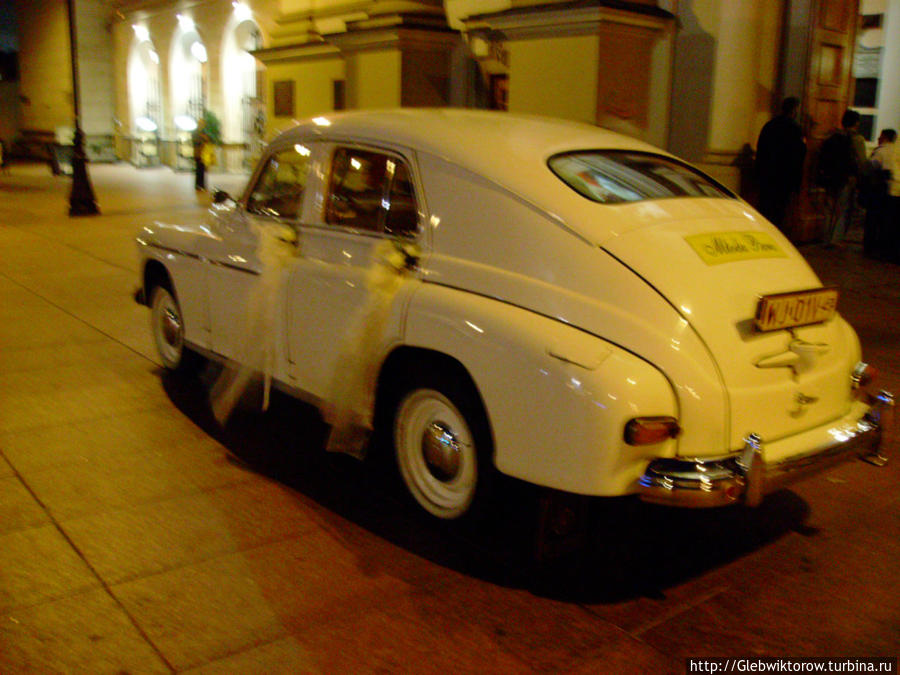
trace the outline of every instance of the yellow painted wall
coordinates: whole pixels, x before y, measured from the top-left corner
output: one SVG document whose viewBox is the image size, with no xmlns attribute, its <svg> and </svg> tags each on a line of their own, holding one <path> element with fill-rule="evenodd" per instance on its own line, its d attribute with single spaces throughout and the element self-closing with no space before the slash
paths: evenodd
<svg viewBox="0 0 900 675">
<path fill-rule="evenodd" d="M 72 76 L 66 3 L 58 0 L 15 0 L 19 33 L 20 94 L 24 99 L 21 108 L 22 129 L 52 131 L 59 126 L 72 126 L 74 122 L 74 111 L 72 101 Z"/>
<path fill-rule="evenodd" d="M 736 152 L 747 142 L 755 146 L 756 136 L 772 110 L 780 32 L 781 1 L 777 0 L 734 0 L 719 5 L 720 18 L 716 33 L 717 41 L 716 64 L 713 82 L 713 101 L 708 149 L 714 151 Z"/>
<path fill-rule="evenodd" d="M 357 52 L 347 58 L 347 95 L 349 108 L 371 109 L 397 107 L 401 105 L 401 78 L 402 70 L 401 54 L 399 50 L 387 50 L 383 51 Z"/>
<path fill-rule="evenodd" d="M 128 157 L 130 148 L 124 139 L 129 133 L 128 121 L 130 114 L 129 94 L 127 81 L 128 47 L 133 36 L 133 31 L 128 23 L 117 22 L 112 25 L 113 57 L 114 106 L 115 114 L 114 135 L 117 158 L 124 159 Z"/>
<path fill-rule="evenodd" d="M 584 36 L 507 42 L 510 59 L 509 108 L 511 112 L 540 114 L 592 123 L 596 121 L 599 51 L 599 41 L 597 36 Z"/>
<path fill-rule="evenodd" d="M 644 140 L 664 149 L 668 138 L 671 107 L 672 61 L 673 53 L 675 28 L 671 27 L 660 34 L 653 48 L 649 98 L 648 127 Z"/>
<path fill-rule="evenodd" d="M 348 14 L 362 10 L 367 11 L 374 11 L 379 9 L 377 0 L 369 2 L 361 2 L 350 0 L 278 0 L 278 9 L 285 14 L 312 12 L 327 14 L 341 13 Z M 412 11 L 426 7 L 442 8 L 442 0 L 414 0 L 400 1 L 395 0 L 384 4 L 397 11 Z"/>
<path fill-rule="evenodd" d="M 333 58 L 316 60 L 299 63 L 271 64 L 266 71 L 266 100 L 268 125 L 267 138 L 293 125 L 293 120 L 306 118 L 333 111 L 333 80 L 345 79 L 345 66 L 342 58 Z M 275 117 L 273 88 L 274 82 L 289 80 L 294 81 L 294 99 L 295 109 L 293 117 Z"/>
</svg>

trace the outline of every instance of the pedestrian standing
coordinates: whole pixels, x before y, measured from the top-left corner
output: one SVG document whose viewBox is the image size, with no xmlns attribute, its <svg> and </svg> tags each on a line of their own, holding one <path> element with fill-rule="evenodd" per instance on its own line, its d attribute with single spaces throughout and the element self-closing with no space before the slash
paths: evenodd
<svg viewBox="0 0 900 675">
<path fill-rule="evenodd" d="M 864 240 L 864 253 L 869 256 L 895 262 L 900 261 L 900 176 L 897 172 L 895 149 L 897 134 L 895 129 L 884 129 L 879 136 L 878 145 L 873 151 L 869 161 L 866 184 L 866 216 Z"/>
<path fill-rule="evenodd" d="M 860 117 L 859 112 L 847 109 L 842 117 L 841 128 L 834 131 L 822 144 L 819 154 L 816 176 L 818 184 L 824 188 L 826 197 L 825 222 L 825 242 L 827 246 L 834 246 L 842 242 L 846 233 L 859 210 L 858 199 L 858 191 L 859 183 L 866 160 L 865 141 L 859 133 Z"/>
<path fill-rule="evenodd" d="M 801 185 L 806 148 L 806 143 L 800 125 L 796 119 L 800 104 L 799 98 L 789 97 L 784 99 L 780 114 L 774 117 L 764 125 L 758 138 L 756 160 L 756 169 L 759 187 L 759 211 L 783 232 L 787 233 L 787 213 L 792 195 L 798 192 Z"/>
<path fill-rule="evenodd" d="M 204 150 L 206 146 L 210 141 L 210 137 L 205 131 L 206 120 L 202 118 L 197 122 L 197 127 L 192 133 L 192 142 L 195 167 L 195 191 L 206 191 L 206 166 L 204 154 Z"/>
</svg>

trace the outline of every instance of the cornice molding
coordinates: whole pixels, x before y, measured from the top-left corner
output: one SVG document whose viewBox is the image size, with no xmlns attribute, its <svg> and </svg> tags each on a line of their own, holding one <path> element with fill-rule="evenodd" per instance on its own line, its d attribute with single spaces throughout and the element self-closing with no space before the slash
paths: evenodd
<svg viewBox="0 0 900 675">
<path fill-rule="evenodd" d="M 594 33 L 604 23 L 627 25 L 655 30 L 666 30 L 674 21 L 674 15 L 653 5 L 631 2 L 620 2 L 616 0 L 577 0 L 569 2 L 553 2 L 513 8 L 497 12 L 474 15 L 462 20 L 468 34 L 479 34 L 490 39 L 518 40 Z"/>
</svg>

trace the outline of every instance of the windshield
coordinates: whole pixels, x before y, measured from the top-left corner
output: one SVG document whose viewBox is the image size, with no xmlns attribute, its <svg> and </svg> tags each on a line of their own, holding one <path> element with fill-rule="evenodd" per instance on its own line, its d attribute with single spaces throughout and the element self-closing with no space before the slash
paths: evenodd
<svg viewBox="0 0 900 675">
<path fill-rule="evenodd" d="M 548 163 L 552 171 L 569 186 L 590 200 L 606 204 L 611 204 L 678 197 L 699 197 L 734 198 L 731 193 L 712 179 L 674 159 L 646 153 L 625 151 L 604 151 L 594 150 L 566 153 L 552 157 Z"/>
</svg>

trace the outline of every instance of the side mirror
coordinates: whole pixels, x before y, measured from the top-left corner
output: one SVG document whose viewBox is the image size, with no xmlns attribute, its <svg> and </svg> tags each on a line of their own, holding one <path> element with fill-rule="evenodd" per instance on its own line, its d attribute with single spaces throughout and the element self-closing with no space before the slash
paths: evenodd
<svg viewBox="0 0 900 675">
<path fill-rule="evenodd" d="M 222 204 L 228 201 L 234 201 L 228 193 L 220 189 L 216 189 L 213 194 L 212 199 L 213 204 Z"/>
</svg>

